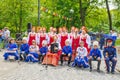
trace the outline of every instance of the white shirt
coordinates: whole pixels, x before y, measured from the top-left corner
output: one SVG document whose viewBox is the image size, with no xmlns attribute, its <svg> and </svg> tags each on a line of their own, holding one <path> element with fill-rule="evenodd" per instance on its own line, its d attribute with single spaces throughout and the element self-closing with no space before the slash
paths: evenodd
<svg viewBox="0 0 120 80">
<path fill-rule="evenodd" d="M 117 36 L 117 33 L 115 31 L 114 34 L 113 32 L 111 36 Z"/>
<path fill-rule="evenodd" d="M 87 56 L 87 52 L 88 53 L 86 48 L 84 47 L 78 47 L 77 50 L 78 56 Z"/>
<path fill-rule="evenodd" d="M 4 33 L 5 38 L 11 37 L 10 36 L 10 31 L 8 30 L 7 29 Z"/>
<path fill-rule="evenodd" d="M 39 51 L 39 47 L 36 45 L 37 46 L 31 45 L 30 48 L 30 52 L 38 52 Z"/>
</svg>

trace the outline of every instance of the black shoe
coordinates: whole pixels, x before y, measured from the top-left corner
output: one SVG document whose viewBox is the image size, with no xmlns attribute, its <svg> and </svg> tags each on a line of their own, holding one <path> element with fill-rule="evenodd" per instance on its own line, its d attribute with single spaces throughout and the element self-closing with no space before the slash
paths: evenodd
<svg viewBox="0 0 120 80">
<path fill-rule="evenodd" d="M 92 72 L 92 69 L 90 69 L 90 72 Z"/>
<path fill-rule="evenodd" d="M 111 72 L 111 74 L 115 74 L 115 72 Z"/>
<path fill-rule="evenodd" d="M 59 64 L 62 66 L 63 66 L 63 63 Z"/>
<path fill-rule="evenodd" d="M 97 71 L 98 72 L 100 73 L 100 70 L 98 68 Z"/>
<path fill-rule="evenodd" d="M 41 61 L 39 61 L 38 64 L 41 64 Z"/>
<path fill-rule="evenodd" d="M 67 65 L 70 67 L 70 64 Z"/>
<path fill-rule="evenodd" d="M 109 70 L 108 72 L 107 70 L 107 74 L 110 74 Z"/>
</svg>

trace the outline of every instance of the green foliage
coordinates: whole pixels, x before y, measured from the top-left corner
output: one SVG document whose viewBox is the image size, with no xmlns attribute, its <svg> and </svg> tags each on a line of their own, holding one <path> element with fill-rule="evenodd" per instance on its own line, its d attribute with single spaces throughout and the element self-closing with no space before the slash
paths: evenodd
<svg viewBox="0 0 120 80">
<path fill-rule="evenodd" d="M 27 29 L 27 23 L 31 22 L 34 25 L 32 26 L 37 26 L 38 22 L 38 0 L 0 0 L 0 29 L 1 29 L 6 26 L 8 26 L 10 29 L 12 33 L 19 32 L 21 27 L 21 31 L 26 31 Z M 79 28 L 81 28 L 82 24 L 81 25 L 80 14 L 80 9 L 79 0 L 40 0 L 40 4 L 42 8 L 43 7 L 47 8 L 50 12 L 49 14 L 48 12 L 41 10 L 40 13 L 40 26 L 48 27 L 47 28 L 48 30 L 50 26 L 59 27 L 66 25 L 69 30 L 72 25 L 73 25 Z M 86 9 L 85 19 L 85 23 L 89 30 L 91 31 L 91 30 L 96 32 L 101 31 L 105 31 L 106 34 L 109 30 L 108 17 L 107 13 L 106 8 L 103 8 L 99 6 L 103 6 L 105 2 L 104 1 L 100 2 L 97 0 L 81 0 L 83 1 L 82 8 Z M 120 1 L 118 0 L 113 0 L 113 5 L 116 5 L 118 9 L 112 10 L 111 10 L 113 25 L 113 29 L 118 30 L 119 32 L 120 28 L 120 7 L 118 3 L 120 3 Z M 63 18 L 64 16 L 68 18 L 72 18 L 72 20 L 68 20 Z M 56 13 L 60 16 L 53 16 L 53 13 Z M 22 19 L 21 25 L 20 23 L 20 16 Z M 75 11 L 74 12 L 70 12 L 71 9 Z M 22 4 L 22 8 L 21 6 Z"/>
</svg>

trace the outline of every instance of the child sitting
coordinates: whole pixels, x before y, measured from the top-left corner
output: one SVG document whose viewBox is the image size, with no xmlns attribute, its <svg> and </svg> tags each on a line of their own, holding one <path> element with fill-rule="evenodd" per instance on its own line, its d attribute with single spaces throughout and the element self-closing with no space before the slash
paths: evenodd
<svg viewBox="0 0 120 80">
<path fill-rule="evenodd" d="M 40 53 L 38 58 L 39 62 L 39 63 L 43 62 L 43 60 L 45 56 L 48 51 L 47 43 L 45 39 L 44 41 L 43 39 L 42 46 L 40 49 Z"/>
<path fill-rule="evenodd" d="M 89 67 L 88 61 L 87 54 L 88 53 L 86 48 L 84 46 L 84 42 L 82 40 L 80 43 L 80 47 L 78 47 L 76 53 L 77 51 L 77 55 L 75 59 L 73 64 L 71 65 L 75 66 L 82 67 L 86 68 Z"/>
<path fill-rule="evenodd" d="M 27 38 L 24 37 L 22 41 L 23 43 L 20 47 L 20 60 L 26 60 L 26 56 L 28 55 L 29 51 L 29 44 L 27 42 Z"/>
<path fill-rule="evenodd" d="M 13 38 L 11 39 L 10 39 L 9 43 L 6 48 L 7 48 L 7 49 L 4 55 L 3 55 L 5 60 L 8 60 L 9 55 L 10 56 L 14 56 L 16 61 L 17 59 L 18 61 L 19 57 L 17 49 L 18 51 L 18 47 Z"/>
<path fill-rule="evenodd" d="M 91 73 L 92 69 L 92 61 L 97 61 L 98 62 L 97 67 L 97 71 L 100 72 L 100 68 L 101 60 L 102 57 L 101 52 L 98 48 L 98 43 L 99 42 L 95 41 L 93 43 L 93 48 L 90 52 L 89 59 L 90 71 Z"/>
<path fill-rule="evenodd" d="M 61 57 L 60 55 L 61 65 L 62 67 L 63 63 L 63 57 L 67 57 L 66 56 L 69 58 L 68 62 L 68 66 L 70 66 L 70 64 L 72 57 L 72 47 L 70 45 L 70 41 L 67 39 L 65 42 L 65 46 L 63 47 Z"/>
<path fill-rule="evenodd" d="M 29 53 L 26 59 L 26 62 L 38 62 L 39 47 L 37 45 L 35 39 L 34 41 L 33 39 L 32 44 L 29 49 Z"/>
</svg>

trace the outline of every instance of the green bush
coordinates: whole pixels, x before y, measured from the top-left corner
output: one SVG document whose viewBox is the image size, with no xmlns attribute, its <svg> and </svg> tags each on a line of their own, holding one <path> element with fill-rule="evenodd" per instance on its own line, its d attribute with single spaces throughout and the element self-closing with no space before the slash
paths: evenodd
<svg viewBox="0 0 120 80">
<path fill-rule="evenodd" d="M 120 39 L 117 39 L 116 42 L 115 46 L 116 44 L 116 46 L 120 46 Z"/>
</svg>

